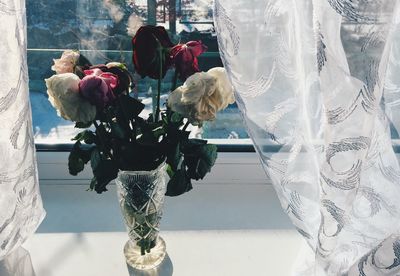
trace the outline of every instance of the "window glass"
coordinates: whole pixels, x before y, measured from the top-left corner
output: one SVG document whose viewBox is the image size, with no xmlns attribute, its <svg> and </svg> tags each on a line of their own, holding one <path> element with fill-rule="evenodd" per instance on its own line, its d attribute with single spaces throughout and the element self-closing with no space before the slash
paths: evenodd
<svg viewBox="0 0 400 276">
<path fill-rule="evenodd" d="M 216 66 L 222 66 L 219 56 L 216 38 L 213 32 L 212 13 L 212 0 L 59 0 L 55 1 L 33 0 L 27 0 L 28 46 L 28 61 L 30 81 L 30 90 L 35 138 L 37 143 L 68 143 L 75 133 L 80 130 L 74 129 L 73 123 L 58 117 L 55 110 L 48 101 L 44 79 L 55 73 L 51 69 L 54 58 L 59 58 L 64 49 L 78 49 L 94 64 L 106 63 L 110 61 L 119 61 L 127 64 L 131 72 L 135 72 L 132 65 L 131 40 L 132 36 L 142 24 L 151 23 L 164 26 L 169 32 L 175 43 L 193 40 L 200 40 L 208 46 L 208 51 L 199 58 L 200 69 L 204 71 Z M 205 138 L 227 139 L 248 138 L 235 103 L 221 113 L 216 120 L 205 124 L 203 128 L 198 134 Z M 156 81 L 146 78 L 137 80 L 137 93 L 144 103 L 151 104 L 151 91 L 157 88 Z M 165 99 L 172 84 L 172 69 L 163 81 L 162 89 Z"/>
</svg>

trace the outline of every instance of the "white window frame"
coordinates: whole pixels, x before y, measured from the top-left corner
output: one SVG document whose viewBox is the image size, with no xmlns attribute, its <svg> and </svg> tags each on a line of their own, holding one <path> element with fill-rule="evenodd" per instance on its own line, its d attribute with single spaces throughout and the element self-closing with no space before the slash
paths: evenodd
<svg viewBox="0 0 400 276">
<path fill-rule="evenodd" d="M 224 151 L 218 153 L 218 157 L 215 165 L 212 169 L 212 171 L 202 180 L 196 182 L 200 184 L 222 184 L 226 183 L 233 184 L 271 184 L 263 169 L 258 155 L 254 151 L 240 152 L 230 152 Z M 37 155 L 40 184 L 81 184 L 86 183 L 89 185 L 92 175 L 90 165 L 86 165 L 84 171 L 76 176 L 70 175 L 68 171 L 68 151 L 57 151 L 57 145 L 51 145 L 52 150 L 45 150 L 43 144 L 38 150 Z M 229 140 L 217 139 L 215 140 L 209 140 L 210 143 L 221 144 L 229 149 L 229 145 L 238 146 L 251 146 L 250 139 L 236 140 Z"/>
</svg>

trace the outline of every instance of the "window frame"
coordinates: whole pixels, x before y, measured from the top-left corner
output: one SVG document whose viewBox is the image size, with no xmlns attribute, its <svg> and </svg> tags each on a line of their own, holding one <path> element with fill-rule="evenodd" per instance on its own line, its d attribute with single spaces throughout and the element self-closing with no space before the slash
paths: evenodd
<svg viewBox="0 0 400 276">
<path fill-rule="evenodd" d="M 221 184 L 250 185 L 271 184 L 264 171 L 257 153 L 251 145 L 245 145 L 245 152 L 242 145 L 237 146 L 233 145 L 219 145 L 219 151 L 217 160 L 211 171 L 203 180 L 193 181 L 193 184 Z M 38 162 L 39 180 L 41 185 L 78 185 L 87 184 L 88 188 L 92 175 L 90 165 L 86 165 L 84 171 L 76 176 L 70 175 L 68 171 L 68 154 L 67 145 L 63 151 L 55 150 L 50 147 L 42 147 L 42 145 L 37 145 L 38 150 L 36 154 Z"/>
</svg>

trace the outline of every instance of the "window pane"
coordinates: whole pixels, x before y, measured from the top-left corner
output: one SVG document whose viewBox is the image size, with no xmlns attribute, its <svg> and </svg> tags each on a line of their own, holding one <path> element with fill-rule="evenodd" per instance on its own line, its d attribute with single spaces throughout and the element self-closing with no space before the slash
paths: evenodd
<svg viewBox="0 0 400 276">
<path fill-rule="evenodd" d="M 58 117 L 55 110 L 48 101 L 44 79 L 54 74 L 51 68 L 54 58 L 59 58 L 64 49 L 78 49 L 94 64 L 106 63 L 110 61 L 119 61 L 127 64 L 130 71 L 134 72 L 131 60 L 131 35 L 143 24 L 154 22 L 165 27 L 170 33 L 176 43 L 201 39 L 208 47 L 208 51 L 199 58 L 200 69 L 204 71 L 216 66 L 222 66 L 219 56 L 216 38 L 213 33 L 212 16 L 212 0 L 61 0 L 53 1 L 27 0 L 28 44 L 28 60 L 30 80 L 30 91 L 33 113 L 33 120 L 36 143 L 69 143 L 74 134 L 79 131 L 73 128 L 73 123 Z M 208 123 L 204 126 L 201 135 L 206 138 L 247 138 L 236 105 L 232 105 L 219 115 L 216 121 Z M 158 88 L 156 81 L 146 78 L 137 80 L 137 94 L 148 106 L 150 113 L 151 91 Z M 163 98 L 165 99 L 171 86 L 173 73 L 171 69 L 163 83 Z"/>
</svg>

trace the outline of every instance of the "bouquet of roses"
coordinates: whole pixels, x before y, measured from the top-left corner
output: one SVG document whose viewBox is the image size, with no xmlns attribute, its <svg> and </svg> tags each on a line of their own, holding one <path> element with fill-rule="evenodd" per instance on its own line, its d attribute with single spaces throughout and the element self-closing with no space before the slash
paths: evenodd
<svg viewBox="0 0 400 276">
<path fill-rule="evenodd" d="M 63 53 L 60 59 L 56 59 L 52 68 L 56 74 L 45 80 L 50 101 L 62 118 L 75 122 L 75 127 L 85 129 L 73 138 L 75 142 L 69 156 L 68 165 L 70 174 L 76 175 L 84 169 L 85 164 L 90 163 L 94 175 L 89 188 L 99 193 L 107 191 L 106 185 L 115 178 L 120 170 L 143 171 L 153 170 L 165 161 L 170 178 L 165 195 L 176 196 L 192 189 L 191 179 L 202 179 L 211 169 L 217 157 L 217 147 L 200 139 L 190 139 L 187 128 L 190 124 L 201 126 L 203 122 L 215 119 L 216 113 L 234 102 L 232 88 L 223 68 L 213 68 L 206 72 L 200 72 L 197 57 L 205 51 L 206 47 L 199 41 L 192 41 L 185 44 L 173 45 L 164 27 L 143 26 L 138 31 L 132 41 L 133 47 L 133 62 L 136 73 L 143 77 L 148 77 L 158 80 L 158 90 L 154 96 L 154 112 L 146 118 L 141 114 L 145 106 L 137 99 L 131 96 L 132 84 L 132 76 L 124 64 L 113 62 L 94 66 L 78 51 L 68 50 Z M 165 106 L 160 106 L 160 97 L 162 81 L 169 69 L 175 69 L 173 84 Z M 176 88 L 178 79 L 184 83 Z"/>
</svg>

